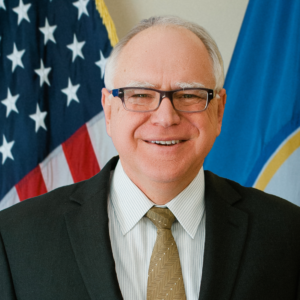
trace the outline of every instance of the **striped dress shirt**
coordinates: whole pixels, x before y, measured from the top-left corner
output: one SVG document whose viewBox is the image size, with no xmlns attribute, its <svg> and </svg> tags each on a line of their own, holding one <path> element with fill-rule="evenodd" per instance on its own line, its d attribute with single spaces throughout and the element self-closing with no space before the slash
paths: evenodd
<svg viewBox="0 0 300 300">
<path fill-rule="evenodd" d="M 120 159 L 112 176 L 108 204 L 109 230 L 113 255 L 116 265 L 116 272 L 120 287 L 124 300 L 147 300 L 147 290 L 148 270 L 152 252 L 156 240 L 157 230 L 155 226 L 145 215 L 150 208 L 155 205 L 129 178 L 124 171 L 120 161 Z M 176 242 L 178 248 L 187 300 L 199 300 L 200 286 L 202 275 L 205 233 L 204 176 L 203 167 L 198 174 L 186 189 L 165 205 L 175 215 L 176 219 L 171 228 L 172 233 Z"/>
</svg>

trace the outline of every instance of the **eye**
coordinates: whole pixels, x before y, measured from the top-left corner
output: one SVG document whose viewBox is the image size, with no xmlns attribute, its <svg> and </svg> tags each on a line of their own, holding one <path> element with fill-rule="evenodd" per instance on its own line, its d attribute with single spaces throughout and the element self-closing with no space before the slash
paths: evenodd
<svg viewBox="0 0 300 300">
<path fill-rule="evenodd" d="M 184 94 L 183 93 L 182 98 L 188 99 L 195 98 L 199 98 L 199 96 L 192 94 Z"/>
<path fill-rule="evenodd" d="M 151 98 L 152 96 L 148 94 L 134 94 L 130 97 L 139 98 Z"/>
<path fill-rule="evenodd" d="M 178 100 L 200 100 L 203 98 L 198 95 L 189 93 L 181 93 L 179 94 L 174 94 L 174 96 L 173 97 Z"/>
<path fill-rule="evenodd" d="M 174 94 L 173 98 L 182 101 L 196 101 L 196 102 L 204 100 L 206 101 L 207 97 L 207 92 L 203 90 L 188 90 L 184 91 L 180 91 Z"/>
</svg>

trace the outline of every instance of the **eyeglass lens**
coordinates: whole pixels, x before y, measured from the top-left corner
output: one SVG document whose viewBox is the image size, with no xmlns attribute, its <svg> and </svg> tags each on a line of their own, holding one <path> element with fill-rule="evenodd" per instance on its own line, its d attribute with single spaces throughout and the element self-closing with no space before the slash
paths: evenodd
<svg viewBox="0 0 300 300">
<path fill-rule="evenodd" d="M 124 102 L 127 109 L 134 111 L 149 111 L 154 110 L 158 107 L 160 99 L 160 93 L 156 91 L 144 89 L 125 89 L 124 92 Z M 191 89 L 187 90 L 181 90 L 173 93 L 173 104 L 176 110 L 185 111 L 201 111 L 206 108 L 208 96 L 208 92 L 204 90 L 198 89 Z"/>
</svg>

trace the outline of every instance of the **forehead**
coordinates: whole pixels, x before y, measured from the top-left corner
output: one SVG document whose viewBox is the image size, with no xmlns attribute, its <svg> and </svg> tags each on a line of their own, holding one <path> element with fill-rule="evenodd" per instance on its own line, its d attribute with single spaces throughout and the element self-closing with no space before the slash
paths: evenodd
<svg viewBox="0 0 300 300">
<path fill-rule="evenodd" d="M 154 26 L 139 33 L 128 42 L 119 55 L 114 82 L 116 88 L 128 85 L 129 82 L 136 81 L 148 82 L 159 88 L 166 87 L 175 87 L 176 82 L 198 82 L 209 88 L 214 88 L 214 79 L 212 62 L 207 50 L 201 40 L 195 34 L 188 30 L 183 28 L 177 27 Z"/>
</svg>

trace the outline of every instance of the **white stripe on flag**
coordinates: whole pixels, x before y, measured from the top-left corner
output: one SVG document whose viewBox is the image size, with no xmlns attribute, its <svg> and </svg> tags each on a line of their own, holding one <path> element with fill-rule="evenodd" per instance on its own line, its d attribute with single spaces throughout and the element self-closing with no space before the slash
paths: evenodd
<svg viewBox="0 0 300 300">
<path fill-rule="evenodd" d="M 99 164 L 101 169 L 102 169 L 109 160 L 114 156 L 118 155 L 118 154 L 112 142 L 112 139 L 108 135 L 106 131 L 105 118 L 103 111 L 97 115 L 87 123 L 87 127 L 93 147 Z"/>
<path fill-rule="evenodd" d="M 15 187 L 13 187 L 4 197 L 0 202 L 0 210 L 2 210 L 11 206 L 15 204 L 20 202 L 20 200 L 19 198 Z"/>
<path fill-rule="evenodd" d="M 60 146 L 50 153 L 50 154 L 40 165 L 40 167 L 46 187 L 48 192 L 56 188 L 73 183 L 72 175 L 71 174 L 69 168 L 62 146 Z"/>
</svg>

